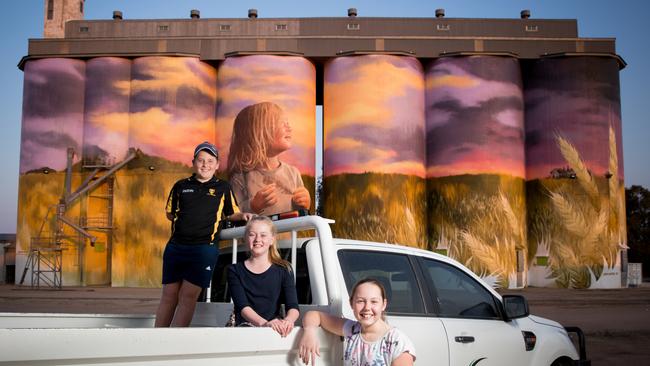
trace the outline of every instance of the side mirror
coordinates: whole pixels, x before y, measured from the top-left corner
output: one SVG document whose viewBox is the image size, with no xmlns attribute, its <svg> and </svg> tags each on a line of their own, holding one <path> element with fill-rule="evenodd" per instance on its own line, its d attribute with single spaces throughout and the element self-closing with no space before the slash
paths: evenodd
<svg viewBox="0 0 650 366">
<path fill-rule="evenodd" d="M 524 296 L 518 295 L 503 295 L 502 298 L 504 308 L 506 316 L 506 320 L 515 319 L 525 317 L 529 315 L 529 309 L 527 301 Z"/>
</svg>

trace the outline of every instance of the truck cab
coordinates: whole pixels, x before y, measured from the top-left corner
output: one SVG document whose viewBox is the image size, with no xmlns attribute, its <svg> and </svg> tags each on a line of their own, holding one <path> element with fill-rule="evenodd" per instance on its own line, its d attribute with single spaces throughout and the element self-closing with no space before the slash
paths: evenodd
<svg viewBox="0 0 650 366">
<path fill-rule="evenodd" d="M 579 356 L 565 328 L 555 322 L 530 315 L 526 299 L 518 295 L 501 295 L 480 278 L 463 265 L 448 257 L 420 249 L 398 245 L 332 238 L 329 225 L 334 222 L 317 216 L 307 216 L 275 222 L 277 229 L 285 239 L 278 242 L 281 255 L 293 265 L 301 314 L 313 309 L 325 311 L 338 316 L 354 319 L 348 299 L 349 292 L 357 281 L 369 277 L 379 280 L 384 286 L 388 298 L 387 321 L 405 332 L 415 344 L 418 364 L 458 365 L 589 365 L 585 355 Z M 197 325 L 204 319 L 217 319 L 218 325 L 224 325 L 232 308 L 226 280 L 228 264 L 246 259 L 246 249 L 237 242 L 243 235 L 243 228 L 225 230 L 221 236 L 232 241 L 233 245 L 222 250 L 216 267 L 208 303 L 201 307 L 214 309 L 208 317 L 194 317 Z M 332 352 L 335 361 L 341 351 L 342 342 L 334 340 Z M 316 237 L 299 237 L 302 231 L 315 229 Z M 584 339 L 579 329 L 570 329 L 578 334 L 579 344 L 584 352 Z"/>
</svg>

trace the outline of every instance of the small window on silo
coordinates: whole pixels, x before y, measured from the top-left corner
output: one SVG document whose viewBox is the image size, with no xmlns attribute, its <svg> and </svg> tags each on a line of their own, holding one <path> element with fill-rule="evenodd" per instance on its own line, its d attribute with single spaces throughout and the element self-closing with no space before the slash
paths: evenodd
<svg viewBox="0 0 650 366">
<path fill-rule="evenodd" d="M 525 31 L 528 32 L 538 32 L 538 26 L 536 25 L 526 25 L 525 27 Z"/>
<path fill-rule="evenodd" d="M 168 31 L 169 29 L 169 25 L 159 25 L 158 28 L 159 31 L 164 32 Z"/>
<path fill-rule="evenodd" d="M 84 1 L 80 1 L 79 4 L 79 12 L 83 14 L 84 8 Z"/>
<path fill-rule="evenodd" d="M 347 29 L 350 30 L 360 30 L 360 24 L 356 23 L 348 23 L 347 25 Z"/>
<path fill-rule="evenodd" d="M 436 27 L 437 30 L 440 31 L 449 31 L 450 29 L 450 25 L 448 24 L 437 24 Z"/>
<path fill-rule="evenodd" d="M 288 29 L 287 24 L 276 24 L 275 26 L 275 30 L 277 31 L 281 31 L 286 30 Z"/>
<path fill-rule="evenodd" d="M 221 32 L 222 31 L 229 31 L 231 30 L 231 26 L 228 24 L 221 24 L 219 28 Z"/>
<path fill-rule="evenodd" d="M 47 18 L 48 20 L 52 20 L 53 18 L 54 7 L 53 0 L 48 0 L 47 11 Z"/>
<path fill-rule="evenodd" d="M 79 31 L 79 32 L 83 33 L 87 33 L 89 31 L 89 27 L 87 26 L 80 26 Z"/>
</svg>

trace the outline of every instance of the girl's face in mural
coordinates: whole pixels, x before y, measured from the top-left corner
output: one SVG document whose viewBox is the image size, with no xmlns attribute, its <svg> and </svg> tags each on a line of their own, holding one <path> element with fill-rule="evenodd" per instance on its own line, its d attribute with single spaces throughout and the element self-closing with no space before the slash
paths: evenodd
<svg viewBox="0 0 650 366">
<path fill-rule="evenodd" d="M 273 156 L 278 154 L 291 148 L 292 144 L 292 129 L 288 119 L 285 113 L 282 113 L 277 121 L 274 134 L 274 138 L 270 147 L 270 154 L 269 155 Z"/>
<path fill-rule="evenodd" d="M 214 175 L 219 166 L 219 162 L 217 158 L 209 153 L 205 151 L 200 151 L 194 159 L 193 162 L 193 167 L 196 175 L 196 179 L 201 182 L 205 182 L 211 179 Z"/>
</svg>

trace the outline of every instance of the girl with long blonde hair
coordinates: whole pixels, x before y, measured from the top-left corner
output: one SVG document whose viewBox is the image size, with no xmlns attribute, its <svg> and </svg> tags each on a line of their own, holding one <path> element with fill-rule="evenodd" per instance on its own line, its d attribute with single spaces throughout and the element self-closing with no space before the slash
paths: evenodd
<svg viewBox="0 0 650 366">
<path fill-rule="evenodd" d="M 290 264 L 281 258 L 276 244 L 276 230 L 271 220 L 263 216 L 256 216 L 249 220 L 245 228 L 244 241 L 247 245 L 249 252 L 249 258 L 245 261 L 231 265 L 228 271 L 228 283 L 234 304 L 235 320 L 235 326 L 269 326 L 285 338 L 290 333 L 299 315 L 299 310 L 294 279 Z M 286 316 L 281 319 L 280 312 L 280 306 L 283 302 L 285 306 Z"/>
<path fill-rule="evenodd" d="M 233 191 L 242 210 L 266 215 L 300 209 L 309 209 L 311 204 L 310 194 L 304 186 L 301 175 L 297 168 L 280 160 L 278 156 L 292 146 L 292 128 L 284 111 L 276 104 L 269 102 L 262 102 L 244 107 L 235 118 L 231 139 L 228 161 L 228 171 Z"/>
</svg>

